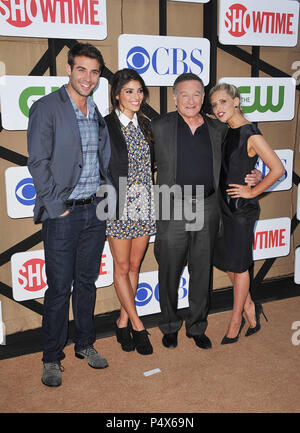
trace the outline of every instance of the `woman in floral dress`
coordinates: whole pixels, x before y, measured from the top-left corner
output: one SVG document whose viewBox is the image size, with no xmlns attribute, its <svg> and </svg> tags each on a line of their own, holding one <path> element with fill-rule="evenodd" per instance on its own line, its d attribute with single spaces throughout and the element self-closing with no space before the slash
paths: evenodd
<svg viewBox="0 0 300 433">
<path fill-rule="evenodd" d="M 151 135 L 149 129 L 149 121 L 140 112 L 141 105 L 148 95 L 148 91 L 142 78 L 137 72 L 131 69 L 123 69 L 116 73 L 112 82 L 111 93 L 112 112 L 105 119 L 110 133 L 111 149 L 111 159 L 109 169 L 117 195 L 117 210 L 116 219 L 107 221 L 107 236 L 114 263 L 114 285 L 121 304 L 120 315 L 115 324 L 117 340 L 124 351 L 132 351 L 136 349 L 139 353 L 145 355 L 153 353 L 153 349 L 146 330 L 136 311 L 135 298 L 138 282 L 139 269 L 149 241 L 149 236 L 155 233 L 154 201 L 153 197 L 152 168 L 153 159 Z"/>
</svg>

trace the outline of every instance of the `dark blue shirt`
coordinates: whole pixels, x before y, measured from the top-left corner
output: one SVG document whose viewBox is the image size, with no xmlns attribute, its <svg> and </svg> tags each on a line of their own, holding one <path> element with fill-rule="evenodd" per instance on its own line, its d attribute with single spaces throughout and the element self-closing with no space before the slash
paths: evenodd
<svg viewBox="0 0 300 433">
<path fill-rule="evenodd" d="M 204 120 L 203 125 L 199 126 L 193 135 L 189 127 L 180 114 L 178 114 L 177 152 L 177 174 L 176 183 L 182 187 L 185 185 L 192 185 L 192 195 L 196 196 L 196 185 L 204 185 L 204 195 L 207 197 L 214 192 L 213 167 L 213 158 L 211 142 L 207 126 Z"/>
</svg>

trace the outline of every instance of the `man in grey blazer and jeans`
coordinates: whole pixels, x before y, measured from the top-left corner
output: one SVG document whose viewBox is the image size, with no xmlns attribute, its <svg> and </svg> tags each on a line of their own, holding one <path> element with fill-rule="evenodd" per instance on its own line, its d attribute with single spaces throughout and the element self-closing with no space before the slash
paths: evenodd
<svg viewBox="0 0 300 433">
<path fill-rule="evenodd" d="M 92 368 L 104 368 L 108 366 L 106 359 L 101 356 L 93 346 L 95 335 L 93 320 L 96 291 L 95 282 L 98 277 L 101 257 L 105 241 L 106 220 L 97 219 L 96 208 L 100 200 L 95 194 L 101 185 L 110 184 L 108 169 L 110 154 L 110 144 L 106 125 L 94 102 L 89 96 L 98 83 L 104 63 L 101 53 L 92 44 L 77 44 L 69 51 L 67 69 L 69 80 L 67 85 L 35 102 L 30 109 L 28 131 L 28 167 L 33 179 L 37 196 L 34 211 L 34 223 L 41 222 L 45 254 L 46 271 L 48 288 L 45 293 L 42 328 L 43 334 L 43 371 L 42 382 L 48 386 L 59 386 L 62 380 L 61 375 L 62 367 L 60 362 L 65 356 L 63 351 L 68 335 L 69 299 L 72 287 L 72 302 L 75 327 L 75 354 L 78 358 L 85 359 Z"/>
</svg>

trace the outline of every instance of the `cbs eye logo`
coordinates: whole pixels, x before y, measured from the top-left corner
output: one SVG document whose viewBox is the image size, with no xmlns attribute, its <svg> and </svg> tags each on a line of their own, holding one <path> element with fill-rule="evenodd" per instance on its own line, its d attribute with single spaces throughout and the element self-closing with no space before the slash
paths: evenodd
<svg viewBox="0 0 300 433">
<path fill-rule="evenodd" d="M 140 74 L 142 74 L 147 71 L 150 65 L 150 58 L 149 54 L 144 48 L 140 46 L 136 46 L 129 50 L 128 54 L 127 55 L 126 60 L 128 67 L 135 70 Z"/>
<path fill-rule="evenodd" d="M 35 204 L 36 194 L 36 193 L 32 178 L 23 178 L 17 185 L 15 189 L 15 196 L 19 203 L 20 203 L 26 206 L 30 206 Z"/>
<path fill-rule="evenodd" d="M 149 284 L 145 282 L 138 284 L 138 289 L 136 293 L 136 295 L 135 302 L 137 306 L 144 306 L 148 304 L 151 300 L 154 293 L 154 296 L 157 302 L 159 302 L 158 287 L 158 283 L 155 287 L 153 292 L 153 290 L 150 284 Z"/>
<path fill-rule="evenodd" d="M 136 306 L 141 307 L 147 305 L 151 300 L 154 297 L 157 302 L 159 302 L 159 286 L 158 282 L 155 286 L 154 291 L 150 284 L 146 283 L 147 282 L 143 282 L 138 284 L 138 288 L 136 294 L 135 300 Z M 185 298 L 187 295 L 188 291 L 186 287 L 187 282 L 186 278 L 182 277 L 180 286 L 178 290 L 178 298 L 181 299 Z"/>
</svg>

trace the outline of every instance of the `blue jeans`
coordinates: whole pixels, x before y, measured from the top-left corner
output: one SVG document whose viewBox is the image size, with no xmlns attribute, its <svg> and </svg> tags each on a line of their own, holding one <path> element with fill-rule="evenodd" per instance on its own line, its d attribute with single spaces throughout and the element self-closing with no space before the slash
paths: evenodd
<svg viewBox="0 0 300 433">
<path fill-rule="evenodd" d="M 96 207 L 99 199 L 89 204 L 73 206 L 67 216 L 47 220 L 43 223 L 42 232 L 44 245 L 46 270 L 48 288 L 45 293 L 42 327 L 43 339 L 43 362 L 52 362 L 59 361 L 65 357 L 63 350 L 68 338 L 68 327 L 70 295 L 73 284 L 72 301 L 73 313 L 75 325 L 75 333 L 74 340 L 76 352 L 93 344 L 95 340 L 95 333 L 93 319 L 96 294 L 95 282 L 99 275 L 100 262 L 105 240 L 106 221 L 100 221 L 96 215 Z"/>
</svg>

